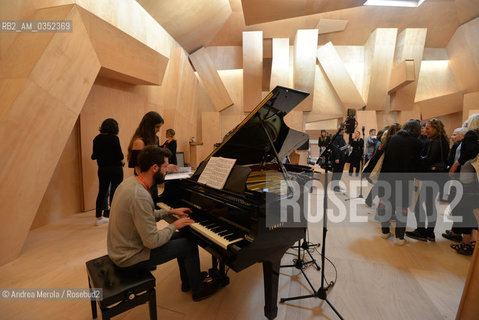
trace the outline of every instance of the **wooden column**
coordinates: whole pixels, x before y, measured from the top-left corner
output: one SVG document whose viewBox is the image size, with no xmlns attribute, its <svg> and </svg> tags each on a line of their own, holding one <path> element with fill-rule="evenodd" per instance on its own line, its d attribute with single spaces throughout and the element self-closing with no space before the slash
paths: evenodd
<svg viewBox="0 0 479 320">
<path fill-rule="evenodd" d="M 233 102 L 228 93 L 206 49 L 202 47 L 190 55 L 189 58 L 196 70 L 203 86 L 208 94 L 217 111 L 221 111 L 231 106 Z"/>
<path fill-rule="evenodd" d="M 272 66 L 271 71 L 270 90 L 273 90 L 277 85 L 288 87 L 289 85 L 289 38 L 272 38 Z"/>
<path fill-rule="evenodd" d="M 294 45 L 293 68 L 293 78 L 294 88 L 311 93 L 308 97 L 295 108 L 296 111 L 311 111 L 313 102 L 316 65 L 316 59 L 318 39 L 318 29 L 309 29 L 307 30 L 297 30 Z"/>
<path fill-rule="evenodd" d="M 243 32 L 243 100 L 244 112 L 249 112 L 253 110 L 262 99 L 262 87 L 263 65 L 263 31 L 250 31 L 248 32 Z"/>
<path fill-rule="evenodd" d="M 349 108 L 361 108 L 366 104 L 346 69 L 343 62 L 331 42 L 329 42 L 317 50 L 317 56 L 322 68 L 326 74 L 342 104 L 345 111 Z"/>
<path fill-rule="evenodd" d="M 407 28 L 400 33 L 397 40 L 395 59 L 395 65 L 402 63 L 405 60 L 414 60 L 415 72 L 415 79 L 418 79 L 423 54 L 427 31 L 427 28 Z M 411 110 L 414 104 L 417 86 L 417 80 L 397 90 L 397 91 L 391 94 L 391 111 L 396 110 Z"/>
<path fill-rule="evenodd" d="M 370 36 L 365 46 L 365 51 L 366 91 L 364 95 L 367 105 L 367 110 L 384 110 L 389 103 L 388 88 L 393 62 L 396 41 L 397 29 L 395 28 L 377 28 Z"/>
</svg>

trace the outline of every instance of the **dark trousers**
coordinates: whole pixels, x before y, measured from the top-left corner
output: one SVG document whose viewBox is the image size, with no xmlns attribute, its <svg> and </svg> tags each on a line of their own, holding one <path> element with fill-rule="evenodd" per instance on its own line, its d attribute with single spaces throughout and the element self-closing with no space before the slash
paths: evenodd
<svg viewBox="0 0 479 320">
<path fill-rule="evenodd" d="M 341 180 L 342 175 L 344 168 L 345 163 L 340 161 L 338 164 L 333 161 L 332 167 L 333 165 L 333 170 L 331 181 L 331 186 L 332 188 L 339 187 L 339 180 Z"/>
<path fill-rule="evenodd" d="M 433 231 L 436 225 L 437 215 L 437 209 L 435 201 L 439 191 L 438 189 L 434 189 L 430 187 L 422 187 L 418 200 L 416 203 L 414 211 L 418 229 L 423 230 L 425 229 L 427 223 L 427 228 Z"/>
<path fill-rule="evenodd" d="M 359 175 L 360 167 L 360 161 L 355 161 L 350 163 L 349 172 L 350 177 L 353 173 L 353 169 L 356 169 L 356 171 L 355 175 L 357 176 Z"/>
<path fill-rule="evenodd" d="M 199 255 L 197 245 L 190 239 L 186 233 L 181 231 L 175 233 L 167 243 L 150 251 L 150 259 L 126 268 L 122 268 L 123 270 L 131 272 L 147 269 L 147 270 L 176 258 L 178 265 L 182 284 L 187 284 L 191 288 L 193 292 L 197 292 L 201 287 L 201 276 Z"/>
<path fill-rule="evenodd" d="M 102 166 L 98 168 L 99 189 L 96 201 L 96 217 L 98 218 L 102 216 L 102 210 L 104 216 L 107 217 L 109 216 L 109 204 L 111 205 L 112 200 L 116 189 L 123 179 L 123 168 L 120 166 Z M 107 196 L 109 191 L 109 197 Z"/>
</svg>

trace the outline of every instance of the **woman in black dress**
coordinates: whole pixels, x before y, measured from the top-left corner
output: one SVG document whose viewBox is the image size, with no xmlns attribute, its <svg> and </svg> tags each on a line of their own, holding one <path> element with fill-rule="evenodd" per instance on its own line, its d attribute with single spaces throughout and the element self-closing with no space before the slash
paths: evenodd
<svg viewBox="0 0 479 320">
<path fill-rule="evenodd" d="M 174 138 L 176 132 L 172 129 L 167 129 L 166 132 L 166 140 L 161 146 L 162 148 L 166 148 L 170 150 L 172 154 L 172 155 L 169 159 L 169 163 L 172 164 L 176 165 L 177 163 L 176 153 L 177 149 L 177 142 Z"/>
<path fill-rule="evenodd" d="M 360 138 L 360 132 L 356 131 L 353 136 L 350 142 L 350 145 L 352 149 L 351 153 L 348 160 L 350 163 L 349 171 L 349 175 L 352 176 L 354 167 L 356 170 L 356 176 L 358 176 L 360 171 L 360 166 L 362 157 L 364 150 L 364 142 L 362 138 Z"/>
<path fill-rule="evenodd" d="M 112 201 L 116 189 L 123 179 L 123 174 L 124 156 L 122 152 L 118 136 L 119 128 L 117 121 L 111 118 L 105 119 L 99 129 L 100 134 L 95 137 L 93 141 L 93 153 L 91 157 L 92 160 L 97 160 L 98 166 L 99 189 L 96 201 L 96 218 L 95 225 L 100 225 L 108 222 L 109 212 L 109 205 Z M 108 202 L 108 190 L 110 189 L 109 204 Z"/>
</svg>

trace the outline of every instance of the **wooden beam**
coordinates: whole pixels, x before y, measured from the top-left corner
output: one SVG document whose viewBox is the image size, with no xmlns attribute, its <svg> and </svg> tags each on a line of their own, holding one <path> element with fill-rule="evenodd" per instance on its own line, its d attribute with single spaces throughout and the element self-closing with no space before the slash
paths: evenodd
<svg viewBox="0 0 479 320">
<path fill-rule="evenodd" d="M 396 65 L 404 61 L 410 59 L 414 60 L 415 72 L 415 79 L 419 79 L 419 73 L 425 45 L 427 30 L 426 28 L 407 28 L 399 34 L 397 41 L 395 55 L 395 63 Z M 417 86 L 417 81 L 413 81 L 396 91 L 392 93 L 391 98 L 390 111 L 398 110 L 411 110 L 414 104 Z"/>
<path fill-rule="evenodd" d="M 316 29 L 318 29 L 318 33 L 321 34 L 336 32 L 345 30 L 346 26 L 347 26 L 348 20 L 330 19 L 320 19 L 317 25 L 316 24 Z"/>
<path fill-rule="evenodd" d="M 328 130 L 337 130 L 338 128 L 338 119 L 328 119 L 330 120 L 325 120 L 307 123 L 305 125 L 305 130 L 307 131 Z"/>
<path fill-rule="evenodd" d="M 392 70 L 391 76 L 389 84 L 389 88 L 388 93 L 391 94 L 396 91 L 412 82 L 416 80 L 415 73 L 415 67 L 414 60 L 405 60 L 395 66 Z"/>
<path fill-rule="evenodd" d="M 368 110 L 385 110 L 388 103 L 389 103 L 388 88 L 388 82 L 390 78 L 393 62 L 397 32 L 397 28 L 377 28 L 371 35 L 365 46 L 365 55 L 366 85 L 365 87 L 367 92 L 364 96 L 366 100 Z"/>
<path fill-rule="evenodd" d="M 419 106 L 422 116 L 423 121 L 424 120 L 436 117 L 453 113 L 460 112 L 463 110 L 463 92 L 457 92 L 450 94 L 446 95 L 437 97 L 430 99 L 421 101 L 416 103 L 416 105 Z"/>
<path fill-rule="evenodd" d="M 272 43 L 272 66 L 271 71 L 270 90 L 273 90 L 277 85 L 288 87 L 289 85 L 289 58 L 290 60 L 289 51 L 290 51 L 289 44 L 289 38 L 273 38 Z"/>
<path fill-rule="evenodd" d="M 248 32 L 243 32 L 243 102 L 244 112 L 251 112 L 262 99 L 262 87 L 263 65 L 263 35 L 262 31 L 250 31 Z"/>
<path fill-rule="evenodd" d="M 198 73 L 200 81 L 208 94 L 218 112 L 227 108 L 233 104 L 233 102 L 228 93 L 214 65 L 205 48 L 200 48 L 188 57 Z"/>
<path fill-rule="evenodd" d="M 293 68 L 293 78 L 294 88 L 311 93 L 308 97 L 294 109 L 298 111 L 311 111 L 312 109 L 314 90 L 316 57 L 318 38 L 318 29 L 309 29 L 307 30 L 297 30 L 294 45 Z"/>
<path fill-rule="evenodd" d="M 91 42 L 102 66 L 100 76 L 106 77 L 137 85 L 161 85 L 162 81 L 169 59 L 136 39 L 84 9 L 78 6 L 79 12 L 83 20 Z"/>
<path fill-rule="evenodd" d="M 329 42 L 325 45 L 320 47 L 317 51 L 317 57 L 322 67 L 341 102 L 345 111 L 349 108 L 362 108 L 365 104 L 363 99 L 357 88 L 346 69 L 343 62 L 331 42 Z"/>
</svg>

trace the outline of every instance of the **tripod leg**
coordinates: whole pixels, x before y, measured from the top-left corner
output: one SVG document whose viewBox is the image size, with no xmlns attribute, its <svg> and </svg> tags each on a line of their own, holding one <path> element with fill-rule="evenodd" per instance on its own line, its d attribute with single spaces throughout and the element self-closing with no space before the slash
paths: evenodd
<svg viewBox="0 0 479 320">
<path fill-rule="evenodd" d="M 310 257 L 311 258 L 311 262 L 314 263 L 315 266 L 318 271 L 321 269 L 312 255 L 309 250 L 309 249 L 307 250 L 306 251 Z"/>
<path fill-rule="evenodd" d="M 334 307 L 327 298 L 322 299 L 327 302 L 327 303 L 335 313 L 341 320 L 345 320 L 344 319 Z"/>
</svg>

